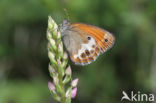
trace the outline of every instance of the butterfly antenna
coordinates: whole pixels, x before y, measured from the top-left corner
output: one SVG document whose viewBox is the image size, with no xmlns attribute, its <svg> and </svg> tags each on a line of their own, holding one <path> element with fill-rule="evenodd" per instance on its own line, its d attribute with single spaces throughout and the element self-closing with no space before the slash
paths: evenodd
<svg viewBox="0 0 156 103">
<path fill-rule="evenodd" d="M 68 21 L 71 20 L 69 18 L 69 14 L 66 8 L 64 8 L 64 11 Z"/>
</svg>

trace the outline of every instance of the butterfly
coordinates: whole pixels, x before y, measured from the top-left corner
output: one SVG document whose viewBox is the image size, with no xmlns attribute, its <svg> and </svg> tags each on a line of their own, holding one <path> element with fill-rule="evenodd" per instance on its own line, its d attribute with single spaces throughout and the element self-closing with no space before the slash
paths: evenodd
<svg viewBox="0 0 156 103">
<path fill-rule="evenodd" d="M 63 40 L 65 46 L 67 51 L 68 52 L 72 62 L 73 62 L 78 65 L 85 65 L 89 64 L 97 59 L 97 57 L 101 54 L 105 52 L 113 46 L 115 39 L 115 37 L 109 32 L 96 26 L 91 25 L 87 24 L 79 23 L 73 23 L 71 24 L 68 20 L 64 20 L 62 24 L 60 25 L 59 29 L 61 33 Z"/>
</svg>

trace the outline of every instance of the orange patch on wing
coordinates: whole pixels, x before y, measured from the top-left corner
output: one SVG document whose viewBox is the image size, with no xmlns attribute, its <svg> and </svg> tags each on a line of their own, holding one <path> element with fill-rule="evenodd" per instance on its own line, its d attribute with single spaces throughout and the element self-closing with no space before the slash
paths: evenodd
<svg viewBox="0 0 156 103">
<path fill-rule="evenodd" d="M 107 33 L 103 30 L 95 26 L 84 24 L 79 23 L 75 23 L 71 25 L 74 27 L 77 27 L 81 30 L 88 33 L 89 34 L 93 37 L 94 37 L 100 47 L 101 47 L 101 48 L 103 52 L 105 47 L 104 40 L 106 38 L 104 38 L 106 34 Z"/>
<path fill-rule="evenodd" d="M 71 59 L 74 63 L 85 64 L 83 63 L 88 63 L 88 59 L 86 59 L 74 58 L 74 56 L 72 56 Z"/>
</svg>

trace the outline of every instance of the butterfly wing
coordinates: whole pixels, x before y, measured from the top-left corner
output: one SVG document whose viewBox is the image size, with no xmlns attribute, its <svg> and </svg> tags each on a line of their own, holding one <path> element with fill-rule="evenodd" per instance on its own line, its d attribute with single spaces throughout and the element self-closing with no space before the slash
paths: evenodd
<svg viewBox="0 0 156 103">
<path fill-rule="evenodd" d="M 76 27 L 92 36 L 97 41 L 98 45 L 98 46 L 100 49 L 100 50 L 102 53 L 106 51 L 112 47 L 114 43 L 115 39 L 115 38 L 112 34 L 105 30 L 98 27 L 86 24 L 79 23 L 75 23 L 71 25 L 74 27 Z"/>
<path fill-rule="evenodd" d="M 72 55 L 70 56 L 72 61 L 76 64 L 81 65 L 85 65 L 89 64 L 94 61 L 95 61 L 99 54 L 100 54 L 100 50 L 98 46 L 97 47 L 97 43 L 93 37 L 90 37 L 90 41 L 89 39 L 88 42 L 84 43 L 86 42 L 81 42 L 80 44 L 80 48 L 77 50 L 77 53 L 70 54 Z M 80 38 L 83 39 L 85 40 L 85 38 Z M 78 43 L 77 45 L 79 45 Z"/>
<path fill-rule="evenodd" d="M 94 61 L 96 60 L 96 59 L 99 55 L 100 54 L 104 52 L 110 48 L 114 43 L 115 38 L 114 37 L 112 34 L 106 31 L 95 26 L 93 26 L 85 24 L 77 23 L 73 23 L 75 24 L 71 24 L 71 28 L 69 29 L 73 32 L 72 35 L 76 34 L 75 35 L 75 36 L 78 35 L 80 36 L 82 41 L 81 44 L 81 48 L 79 48 L 77 53 L 72 53 L 70 56 L 72 61 L 76 64 L 85 65 L 89 64 Z"/>
</svg>

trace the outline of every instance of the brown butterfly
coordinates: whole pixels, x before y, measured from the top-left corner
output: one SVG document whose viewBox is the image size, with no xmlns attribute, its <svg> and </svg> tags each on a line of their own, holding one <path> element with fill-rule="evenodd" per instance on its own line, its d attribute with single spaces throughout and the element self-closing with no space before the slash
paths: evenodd
<svg viewBox="0 0 156 103">
<path fill-rule="evenodd" d="M 113 46 L 115 39 L 115 38 L 112 34 L 105 30 L 98 27 L 86 24 L 81 23 L 77 23 L 69 24 L 71 23 L 67 20 L 64 20 L 62 24 L 60 26 L 60 31 L 63 38 L 63 41 L 71 59 L 75 64 L 81 65 L 85 65 L 89 64 L 94 61 L 95 61 L 97 57 L 101 54 L 106 51 Z"/>
</svg>

